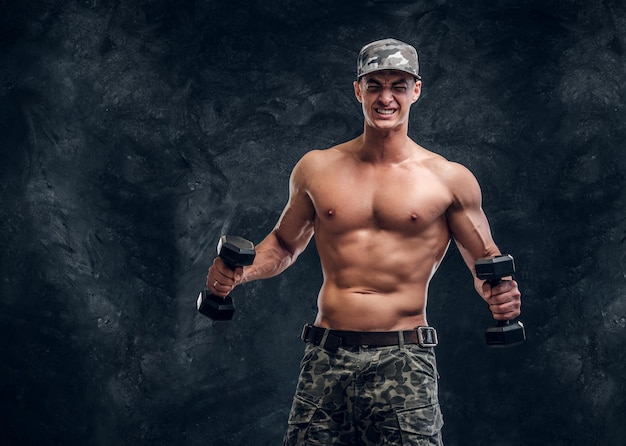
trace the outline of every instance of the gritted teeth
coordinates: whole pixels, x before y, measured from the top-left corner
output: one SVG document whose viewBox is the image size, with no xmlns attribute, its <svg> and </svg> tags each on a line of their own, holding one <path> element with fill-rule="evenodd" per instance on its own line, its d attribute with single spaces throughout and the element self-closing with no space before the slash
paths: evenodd
<svg viewBox="0 0 626 446">
<path fill-rule="evenodd" d="M 380 114 L 384 114 L 389 115 L 393 114 L 396 111 L 393 109 L 376 109 L 376 112 Z"/>
</svg>

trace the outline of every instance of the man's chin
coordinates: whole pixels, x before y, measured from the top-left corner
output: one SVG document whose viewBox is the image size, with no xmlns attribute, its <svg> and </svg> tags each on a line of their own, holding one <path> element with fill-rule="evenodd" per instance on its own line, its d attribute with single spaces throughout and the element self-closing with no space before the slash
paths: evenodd
<svg viewBox="0 0 626 446">
<path fill-rule="evenodd" d="M 383 130 L 391 130 L 396 128 L 400 126 L 401 122 L 396 119 L 371 119 L 370 122 L 371 127 Z"/>
</svg>

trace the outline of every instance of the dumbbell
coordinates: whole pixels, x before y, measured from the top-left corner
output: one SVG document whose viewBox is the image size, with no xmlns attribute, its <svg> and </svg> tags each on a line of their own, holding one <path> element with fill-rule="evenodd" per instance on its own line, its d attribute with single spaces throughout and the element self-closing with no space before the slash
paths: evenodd
<svg viewBox="0 0 626 446">
<path fill-rule="evenodd" d="M 515 269 L 514 258 L 510 255 L 506 254 L 488 258 L 478 259 L 475 264 L 476 275 L 479 279 L 486 280 L 492 287 L 501 282 L 504 277 L 513 276 Z M 498 321 L 495 325 L 488 328 L 485 333 L 486 344 L 492 347 L 507 347 L 517 345 L 523 343 L 526 339 L 525 329 L 523 323 L 519 321 Z"/>
<path fill-rule="evenodd" d="M 241 237 L 233 236 L 223 235 L 218 242 L 217 249 L 218 255 L 231 270 L 235 270 L 236 267 L 252 265 L 256 253 L 253 243 Z M 230 295 L 223 297 L 217 296 L 213 294 L 207 289 L 200 292 L 197 301 L 197 311 L 215 321 L 222 321 L 231 320 L 235 310 L 233 301 Z"/>
</svg>

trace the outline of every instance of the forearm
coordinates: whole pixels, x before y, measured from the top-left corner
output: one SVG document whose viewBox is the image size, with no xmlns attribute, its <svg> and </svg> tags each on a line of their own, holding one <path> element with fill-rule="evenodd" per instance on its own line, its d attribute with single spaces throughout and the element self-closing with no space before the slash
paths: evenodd
<svg viewBox="0 0 626 446">
<path fill-rule="evenodd" d="M 485 245 L 482 249 L 475 252 L 471 252 L 456 239 L 457 248 L 458 247 L 464 261 L 472 274 L 475 289 L 480 296 L 483 297 L 483 286 L 484 280 L 476 278 L 475 263 L 479 258 L 496 256 L 500 254 L 499 249 L 491 239 L 489 243 Z"/>
<path fill-rule="evenodd" d="M 297 253 L 290 252 L 281 242 L 275 229 L 260 243 L 255 247 L 256 255 L 253 264 L 244 268 L 242 278 L 242 282 L 246 282 L 273 277 L 280 274 L 292 264 L 297 259 Z"/>
</svg>

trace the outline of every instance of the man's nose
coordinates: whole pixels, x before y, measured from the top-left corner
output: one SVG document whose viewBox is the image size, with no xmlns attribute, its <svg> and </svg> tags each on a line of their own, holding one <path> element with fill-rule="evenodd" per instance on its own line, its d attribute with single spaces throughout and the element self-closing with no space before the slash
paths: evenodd
<svg viewBox="0 0 626 446">
<path fill-rule="evenodd" d="M 386 86 L 384 87 L 383 87 L 380 94 L 380 101 L 386 104 L 390 103 L 393 99 L 393 96 L 391 87 Z"/>
</svg>

